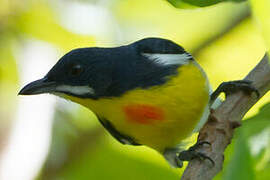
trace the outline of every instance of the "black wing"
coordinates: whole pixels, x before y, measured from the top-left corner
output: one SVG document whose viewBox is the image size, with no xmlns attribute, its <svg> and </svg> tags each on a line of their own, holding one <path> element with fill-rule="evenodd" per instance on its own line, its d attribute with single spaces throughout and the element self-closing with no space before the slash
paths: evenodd
<svg viewBox="0 0 270 180">
<path fill-rule="evenodd" d="M 107 131 L 116 139 L 121 143 L 123 144 L 127 144 L 137 146 L 142 145 L 138 143 L 134 140 L 135 139 L 127 135 L 123 134 L 116 130 L 116 129 L 107 119 L 98 117 L 98 118 L 100 122 Z"/>
</svg>

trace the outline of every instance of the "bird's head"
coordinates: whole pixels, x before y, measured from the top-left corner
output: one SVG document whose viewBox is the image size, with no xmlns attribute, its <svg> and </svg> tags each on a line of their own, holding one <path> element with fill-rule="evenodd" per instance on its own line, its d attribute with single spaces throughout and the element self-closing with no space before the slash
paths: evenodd
<svg viewBox="0 0 270 180">
<path fill-rule="evenodd" d="M 30 95 L 48 93 L 59 95 L 66 95 L 79 98 L 88 98 L 96 100 L 100 98 L 107 98 L 121 96 L 126 92 L 138 88 L 146 89 L 153 86 L 160 85 L 166 82 L 169 77 L 177 74 L 178 73 L 177 69 L 182 65 L 187 64 L 194 59 L 180 46 L 171 41 L 158 38 L 146 38 L 129 45 L 113 48 L 82 48 L 73 50 L 62 57 L 43 78 L 28 84 L 18 93 L 21 95 Z"/>
</svg>

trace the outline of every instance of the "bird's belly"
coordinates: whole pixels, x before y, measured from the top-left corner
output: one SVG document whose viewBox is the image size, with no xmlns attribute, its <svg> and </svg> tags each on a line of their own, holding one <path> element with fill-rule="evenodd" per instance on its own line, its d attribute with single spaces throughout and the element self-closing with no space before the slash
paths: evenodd
<svg viewBox="0 0 270 180">
<path fill-rule="evenodd" d="M 165 84 L 161 86 L 154 87 L 147 89 L 136 89 L 128 92 L 120 98 L 111 99 L 104 100 L 99 109 L 99 113 L 111 122 L 118 131 L 128 135 L 135 139 L 138 143 L 146 145 L 155 149 L 161 151 L 168 147 L 174 147 L 184 139 L 190 135 L 199 122 L 205 109 L 208 104 L 209 98 L 209 89 L 207 79 L 204 73 L 197 67 L 193 65 L 188 65 L 179 69 L 179 75 L 171 79 Z"/>
<path fill-rule="evenodd" d="M 162 118 L 153 119 L 153 118 L 142 117 L 143 120 L 139 121 L 130 120 L 130 118 L 125 111 L 120 112 L 117 116 L 111 117 L 110 121 L 114 124 L 118 131 L 127 135 L 133 138 L 137 143 L 141 144 L 146 145 L 159 151 L 161 151 L 167 148 L 173 147 L 177 146 L 180 142 L 189 136 L 197 125 L 203 113 L 204 108 L 207 104 L 200 103 L 202 105 L 187 103 L 181 104 L 168 105 L 169 103 L 163 106 L 158 105 L 153 107 L 154 107 L 165 114 L 160 115 Z"/>
</svg>

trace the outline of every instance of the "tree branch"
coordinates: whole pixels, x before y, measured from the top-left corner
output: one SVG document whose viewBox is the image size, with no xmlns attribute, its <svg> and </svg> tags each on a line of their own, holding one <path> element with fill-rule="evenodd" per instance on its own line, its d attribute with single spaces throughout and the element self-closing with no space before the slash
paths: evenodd
<svg viewBox="0 0 270 180">
<path fill-rule="evenodd" d="M 205 154 L 215 161 L 215 165 L 213 166 L 210 161 L 207 160 L 201 161 L 197 159 L 190 161 L 182 176 L 182 180 L 208 180 L 213 178 L 222 168 L 223 163 L 224 159 L 224 153 L 225 149 L 230 143 L 234 133 L 234 129 L 241 125 L 241 121 L 244 116 L 247 112 L 266 92 L 270 90 L 270 66 L 268 62 L 269 57 L 265 55 L 258 65 L 245 77 L 245 80 L 249 80 L 253 81 L 253 85 L 259 90 L 260 94 L 260 98 L 257 98 L 255 94 L 251 96 L 246 95 L 242 92 L 238 92 L 234 94 L 228 96 L 224 102 L 216 109 L 212 110 L 207 122 L 201 130 L 198 138 L 198 142 L 203 141 L 207 141 L 211 143 L 211 147 L 206 145 L 197 150 Z"/>
</svg>

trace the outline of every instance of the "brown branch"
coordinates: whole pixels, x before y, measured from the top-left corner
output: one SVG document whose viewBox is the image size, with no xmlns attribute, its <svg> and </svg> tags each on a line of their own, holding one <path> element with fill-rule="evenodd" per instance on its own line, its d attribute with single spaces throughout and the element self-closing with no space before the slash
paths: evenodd
<svg viewBox="0 0 270 180">
<path fill-rule="evenodd" d="M 228 96 L 224 102 L 216 109 L 212 110 L 211 114 L 208 119 L 208 121 L 205 125 L 201 130 L 199 134 L 198 141 L 207 141 L 211 143 L 211 147 L 206 145 L 200 148 L 199 151 L 204 153 L 215 161 L 214 167 L 209 160 L 202 161 L 195 159 L 190 161 L 182 176 L 182 180 L 209 180 L 213 178 L 222 168 L 224 157 L 224 152 L 226 147 L 230 144 L 235 128 L 241 126 L 241 121 L 244 116 L 249 109 L 259 100 L 255 95 L 249 96 L 241 92 L 236 93 Z M 253 85 L 259 90 L 261 98 L 270 88 L 270 66 L 268 62 L 268 57 L 269 56 L 265 55 L 258 65 L 257 65 L 244 79 L 253 81 Z"/>
</svg>

